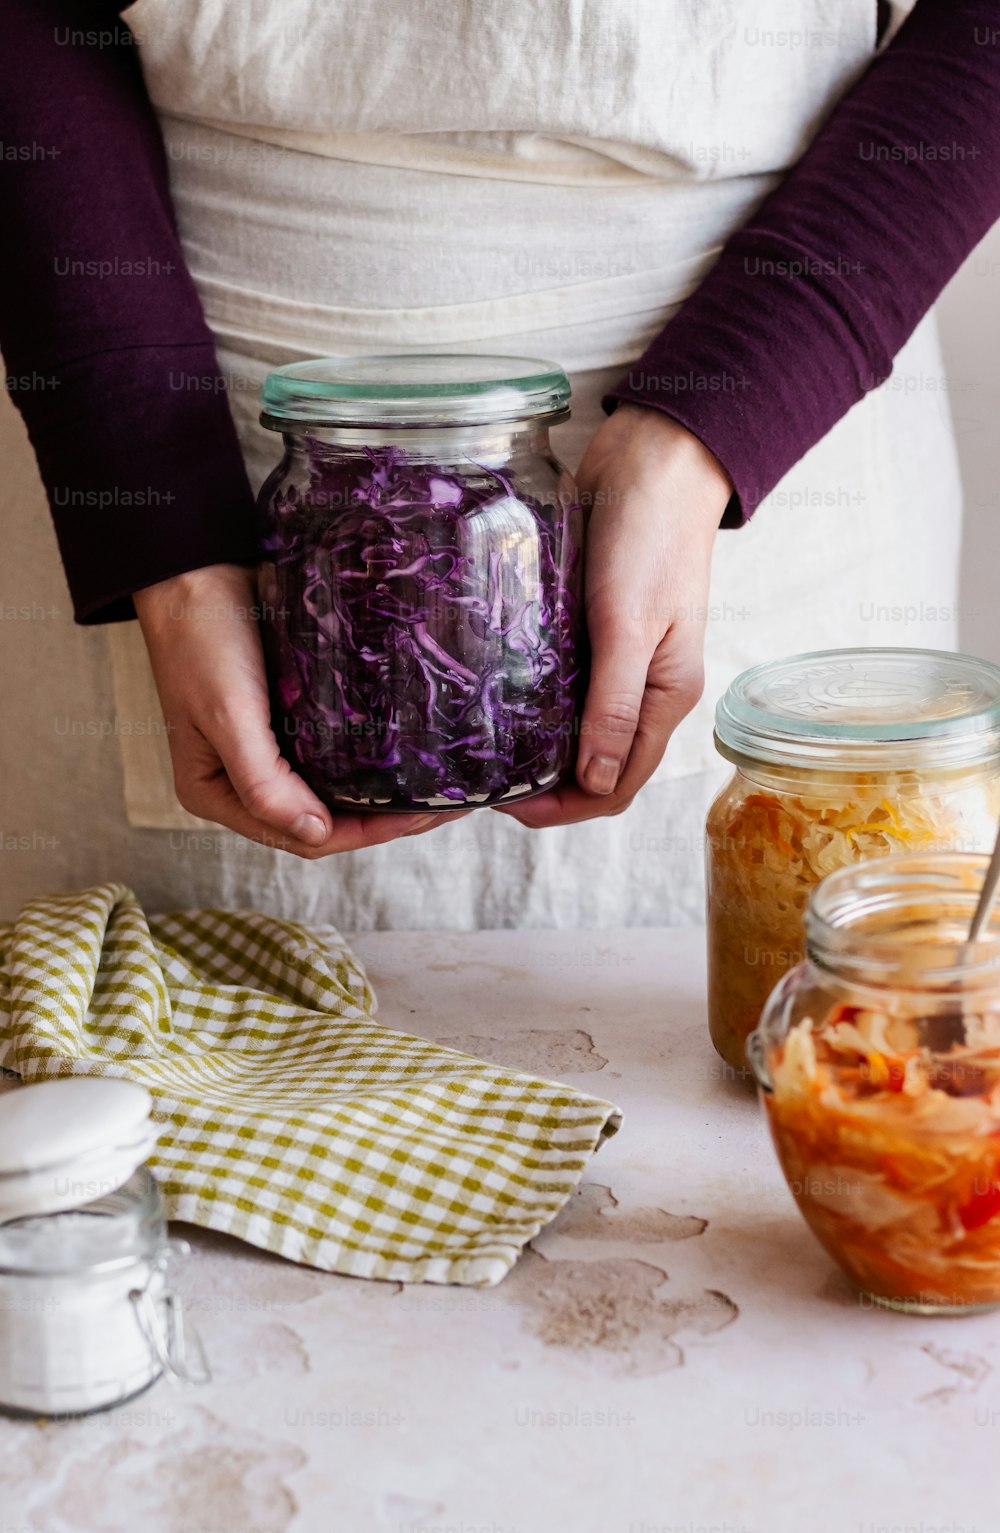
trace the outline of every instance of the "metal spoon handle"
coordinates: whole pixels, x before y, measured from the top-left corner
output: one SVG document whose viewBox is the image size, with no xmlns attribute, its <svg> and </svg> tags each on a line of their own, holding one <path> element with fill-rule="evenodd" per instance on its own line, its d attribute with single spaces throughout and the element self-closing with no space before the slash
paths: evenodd
<svg viewBox="0 0 1000 1533">
<path fill-rule="evenodd" d="M 969 931 L 968 942 L 974 942 L 981 936 L 988 922 L 1000 879 L 1000 834 L 999 832 L 991 857 Z"/>
</svg>

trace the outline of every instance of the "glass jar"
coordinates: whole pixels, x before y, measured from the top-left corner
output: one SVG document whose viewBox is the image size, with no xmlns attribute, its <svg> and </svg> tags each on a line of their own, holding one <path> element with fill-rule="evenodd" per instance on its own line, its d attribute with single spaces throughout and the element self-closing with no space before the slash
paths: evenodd
<svg viewBox="0 0 1000 1533">
<path fill-rule="evenodd" d="M 835 868 L 902 851 L 985 851 L 992 847 L 1000 810 L 1000 668 L 965 655 L 914 649 L 853 649 L 806 654 L 753 668 L 737 677 L 717 707 L 715 744 L 736 770 L 709 810 L 706 839 L 709 1028 L 714 1046 L 732 1070 L 745 1074 L 744 1048 L 774 984 L 802 959 L 804 913 L 811 889 Z"/>
<path fill-rule="evenodd" d="M 560 368 L 523 357 L 414 356 L 325 359 L 281 368 L 266 378 L 262 423 L 283 435 L 286 455 L 260 491 L 262 628 L 272 696 L 274 726 L 283 752 L 325 804 L 367 810 L 459 809 L 531 796 L 555 785 L 570 771 L 575 756 L 582 683 L 582 513 L 572 479 L 550 451 L 548 426 L 568 417 L 569 384 Z"/>
<path fill-rule="evenodd" d="M 801 1212 L 818 1239 L 855 1285 L 879 1305 L 922 1313 L 965 1313 L 1000 1305 L 1000 908 L 995 908 L 983 938 L 970 945 L 966 940 L 988 860 L 981 855 L 901 855 L 839 870 L 823 881 L 809 900 L 805 959 L 778 984 L 747 1047 L 781 1166 Z"/>
<path fill-rule="evenodd" d="M 193 1357 L 189 1358 L 180 1302 L 170 1286 L 171 1268 L 188 1249 L 182 1242 L 168 1241 L 159 1187 L 147 1168 L 139 1168 L 123 1185 L 82 1206 L 0 1222 L 0 1411 L 36 1417 L 82 1415 L 121 1404 L 143 1391 L 162 1376 L 202 1383 L 209 1374 L 196 1335 Z"/>
</svg>

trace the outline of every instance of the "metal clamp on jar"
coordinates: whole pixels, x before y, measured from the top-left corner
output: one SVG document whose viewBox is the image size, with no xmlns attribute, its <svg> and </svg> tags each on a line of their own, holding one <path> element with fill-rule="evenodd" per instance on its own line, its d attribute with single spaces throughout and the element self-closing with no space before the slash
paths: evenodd
<svg viewBox="0 0 1000 1533">
<path fill-rule="evenodd" d="M 82 1415 L 122 1404 L 162 1377 L 190 1383 L 206 1382 L 211 1375 L 194 1329 L 185 1330 L 181 1301 L 172 1286 L 172 1272 L 188 1246 L 168 1238 L 157 1180 L 142 1164 L 157 1138 L 149 1118 L 151 1099 L 146 1089 L 125 1080 L 70 1076 L 16 1089 L 0 1098 L 0 1410 L 37 1416 Z"/>
</svg>

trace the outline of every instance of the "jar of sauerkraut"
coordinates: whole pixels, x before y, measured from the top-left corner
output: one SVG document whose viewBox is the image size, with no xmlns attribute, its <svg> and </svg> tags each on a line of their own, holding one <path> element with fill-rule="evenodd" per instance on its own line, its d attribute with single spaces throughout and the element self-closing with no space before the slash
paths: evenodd
<svg viewBox="0 0 1000 1533">
<path fill-rule="evenodd" d="M 285 456 L 261 489 L 262 553 L 260 599 L 275 732 L 285 755 L 328 806 L 370 810 L 459 809 L 528 797 L 552 787 L 570 771 L 576 752 L 583 666 L 582 514 L 573 481 L 550 449 L 549 426 L 568 417 L 570 390 L 565 374 L 551 363 L 516 357 L 408 355 L 325 359 L 281 367 L 265 380 L 262 424 L 284 436 Z"/>
<path fill-rule="evenodd" d="M 778 984 L 747 1047 L 783 1172 L 808 1226 L 857 1288 L 880 1305 L 921 1313 L 967 1313 L 1000 1305 L 1000 907 L 980 940 L 966 941 L 988 859 L 984 855 L 901 855 L 839 870 L 823 881 L 810 899 L 806 925 L 807 958 Z"/>
<path fill-rule="evenodd" d="M 837 650 L 806 654 L 756 667 L 738 676 L 716 708 L 716 746 L 736 770 L 709 810 L 706 838 L 709 1026 L 714 1047 L 733 1070 L 745 1073 L 744 1048 L 773 986 L 802 958 L 806 902 L 813 887 L 835 868 L 902 851 L 986 851 L 992 846 L 1000 809 L 1000 668 L 982 660 L 953 653 L 901 648 Z"/>
</svg>

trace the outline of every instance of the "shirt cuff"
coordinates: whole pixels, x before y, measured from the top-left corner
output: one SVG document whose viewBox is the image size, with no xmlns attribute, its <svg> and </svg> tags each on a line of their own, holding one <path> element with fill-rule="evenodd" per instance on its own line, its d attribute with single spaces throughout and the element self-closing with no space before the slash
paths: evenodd
<svg viewBox="0 0 1000 1533">
<path fill-rule="evenodd" d="M 77 622 L 91 624 L 134 618 L 133 591 L 210 563 L 255 563 L 259 552 L 254 503 L 212 346 L 208 344 L 134 347 L 75 360 L 39 379 L 32 401 L 20 401 L 48 496 Z"/>
</svg>

